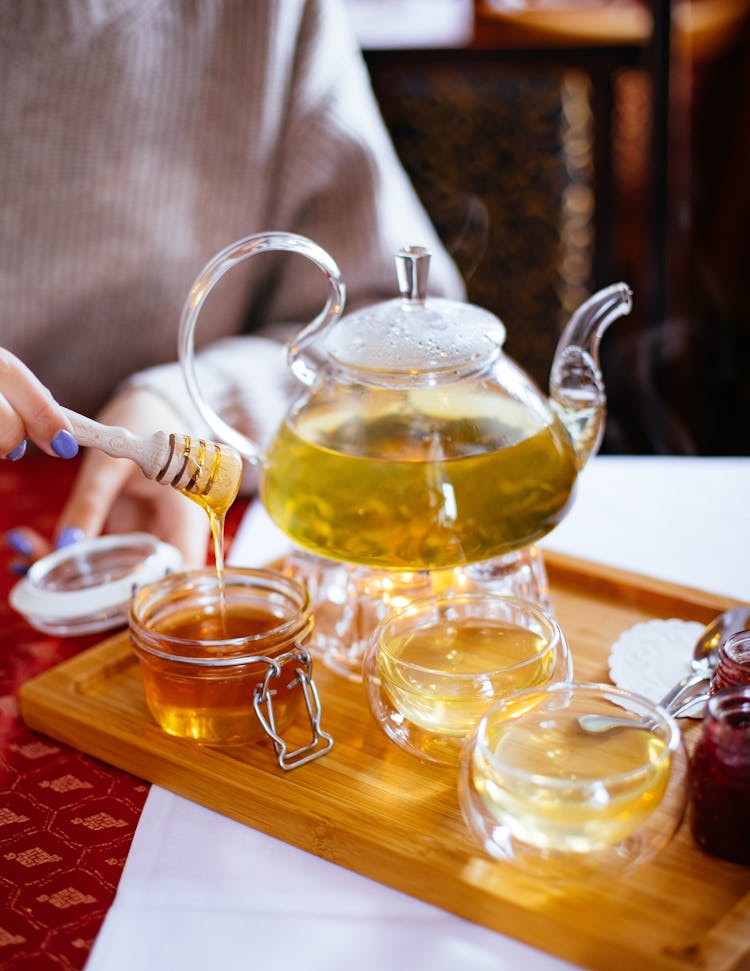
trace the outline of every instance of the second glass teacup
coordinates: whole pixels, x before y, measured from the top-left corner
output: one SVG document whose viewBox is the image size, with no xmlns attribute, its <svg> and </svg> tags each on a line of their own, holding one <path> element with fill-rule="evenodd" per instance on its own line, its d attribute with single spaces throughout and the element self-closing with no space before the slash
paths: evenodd
<svg viewBox="0 0 750 971">
<path fill-rule="evenodd" d="M 668 844 L 680 825 L 686 807 L 688 768 L 687 754 L 678 723 L 665 710 L 645 697 L 605 684 L 570 684 L 521 691 L 495 704 L 484 715 L 465 746 L 459 777 L 459 800 L 467 825 L 487 853 L 544 880 L 559 883 L 609 879 L 647 860 Z"/>
<path fill-rule="evenodd" d="M 550 613 L 538 605 L 524 599 L 480 593 L 423 597 L 383 618 L 374 631 L 364 656 L 363 677 L 371 712 L 390 739 L 410 753 L 427 760 L 449 764 L 458 763 L 463 743 L 486 710 L 495 702 L 519 690 L 572 679 L 572 660 L 563 632 Z"/>
</svg>

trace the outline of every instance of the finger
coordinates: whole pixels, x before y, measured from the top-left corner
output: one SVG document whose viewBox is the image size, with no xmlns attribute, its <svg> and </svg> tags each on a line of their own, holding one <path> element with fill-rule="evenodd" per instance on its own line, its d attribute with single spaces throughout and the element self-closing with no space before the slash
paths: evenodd
<svg viewBox="0 0 750 971">
<path fill-rule="evenodd" d="M 20 442 L 21 443 L 6 454 L 5 458 L 11 461 L 18 461 L 25 455 L 27 447 L 27 443 L 25 439 Z"/>
<path fill-rule="evenodd" d="M 17 456 L 13 454 L 22 447 L 25 442 L 26 430 L 25 424 L 19 415 L 1 393 L 0 396 L 0 455 L 13 459 L 21 457 L 22 453 Z"/>
<path fill-rule="evenodd" d="M 16 527 L 5 533 L 5 541 L 9 548 L 22 557 L 32 562 L 46 555 L 50 550 L 50 545 L 47 540 L 33 529 L 26 527 Z"/>
<path fill-rule="evenodd" d="M 131 484 L 128 482 L 128 494 L 121 493 L 113 504 L 102 529 L 109 533 L 118 533 L 147 532 L 151 531 L 153 516 L 149 506 L 140 499 L 130 494 Z"/>
<path fill-rule="evenodd" d="M 153 518 L 149 524 L 149 528 L 165 541 L 177 547 L 182 554 L 185 568 L 197 568 L 205 565 L 210 529 L 208 515 L 201 506 L 184 495 L 168 486 L 156 486 L 152 483 L 145 483 L 153 489 Z"/>
<path fill-rule="evenodd" d="M 128 480 L 134 473 L 135 468 L 130 461 L 122 459 L 114 459 L 92 450 L 86 454 L 71 492 L 58 520 L 56 535 L 60 534 L 64 529 L 79 528 L 85 536 L 94 536 L 101 533 L 112 506 Z"/>
<path fill-rule="evenodd" d="M 0 348 L 0 386 L 4 400 L 4 407 L 0 420 L 8 420 L 10 410 L 16 414 L 15 419 L 11 418 L 11 428 L 15 438 L 14 445 L 18 445 L 22 439 L 28 437 L 48 454 L 68 458 L 76 454 L 77 448 L 70 424 L 64 412 L 48 390 L 25 364 L 4 348 Z"/>
<path fill-rule="evenodd" d="M 179 549 L 186 569 L 205 566 L 209 532 L 209 521 L 206 512 L 194 502 L 169 486 L 153 482 L 142 476 L 135 476 L 126 484 L 126 492 L 119 495 L 106 521 L 107 532 L 124 533 L 139 531 L 148 532 Z"/>
<path fill-rule="evenodd" d="M 8 563 L 8 568 L 11 573 L 18 576 L 24 576 L 32 564 L 49 553 L 51 548 L 49 542 L 33 529 L 26 527 L 16 527 L 5 533 L 5 540 L 7 547 L 19 556 Z"/>
<path fill-rule="evenodd" d="M 83 529 L 77 526 L 68 525 L 61 528 L 57 534 L 55 544 L 55 548 L 58 550 L 77 544 L 87 537 Z"/>
</svg>

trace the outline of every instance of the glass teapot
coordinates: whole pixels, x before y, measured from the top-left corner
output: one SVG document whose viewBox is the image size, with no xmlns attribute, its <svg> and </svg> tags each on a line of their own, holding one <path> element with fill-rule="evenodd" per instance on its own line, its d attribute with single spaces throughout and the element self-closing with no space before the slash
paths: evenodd
<svg viewBox="0 0 750 971">
<path fill-rule="evenodd" d="M 402 249 L 395 257 L 400 296 L 342 317 L 346 292 L 337 265 L 326 251 L 304 236 L 271 232 L 250 236 L 227 247 L 206 265 L 191 289 L 180 324 L 179 352 L 189 393 L 210 428 L 260 469 L 260 497 L 270 516 L 295 544 L 323 557 L 378 569 L 424 571 L 477 563 L 533 544 L 560 521 L 571 504 L 577 473 L 601 443 L 607 403 L 597 357 L 600 338 L 610 322 L 631 310 L 631 290 L 618 283 L 595 294 L 574 313 L 559 341 L 551 370 L 549 399 L 503 351 L 505 327 L 492 313 L 470 304 L 426 296 L 430 252 L 418 246 Z M 194 363 L 194 331 L 202 305 L 216 282 L 234 265 L 258 253 L 278 250 L 301 253 L 319 267 L 328 281 L 328 299 L 321 313 L 286 346 L 288 363 L 302 390 L 265 450 L 225 422 L 201 396 Z"/>
</svg>

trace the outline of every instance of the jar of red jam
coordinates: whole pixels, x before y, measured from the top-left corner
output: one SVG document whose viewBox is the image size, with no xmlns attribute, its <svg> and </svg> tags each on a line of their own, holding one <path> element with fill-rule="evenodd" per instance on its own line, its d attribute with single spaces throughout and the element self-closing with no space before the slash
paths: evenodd
<svg viewBox="0 0 750 971">
<path fill-rule="evenodd" d="M 733 634 L 722 643 L 719 649 L 717 664 L 711 679 L 710 692 L 714 694 L 728 687 L 746 684 L 750 684 L 750 631 L 744 630 Z"/>
<path fill-rule="evenodd" d="M 739 863 L 750 864 L 750 721 L 750 685 L 724 689 L 710 697 L 706 707 L 701 736 L 694 751 L 692 762 L 692 829 L 695 840 L 707 853 Z"/>
</svg>

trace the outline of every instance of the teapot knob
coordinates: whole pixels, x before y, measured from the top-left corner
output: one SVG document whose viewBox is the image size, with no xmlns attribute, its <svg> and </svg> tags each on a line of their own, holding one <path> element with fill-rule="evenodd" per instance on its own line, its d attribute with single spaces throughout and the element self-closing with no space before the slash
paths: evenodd
<svg viewBox="0 0 750 971">
<path fill-rule="evenodd" d="M 420 246 L 409 246 L 403 248 L 396 253 L 395 257 L 399 291 L 404 299 L 421 304 L 425 302 L 426 298 L 430 259 L 431 254 L 427 248 Z"/>
</svg>

